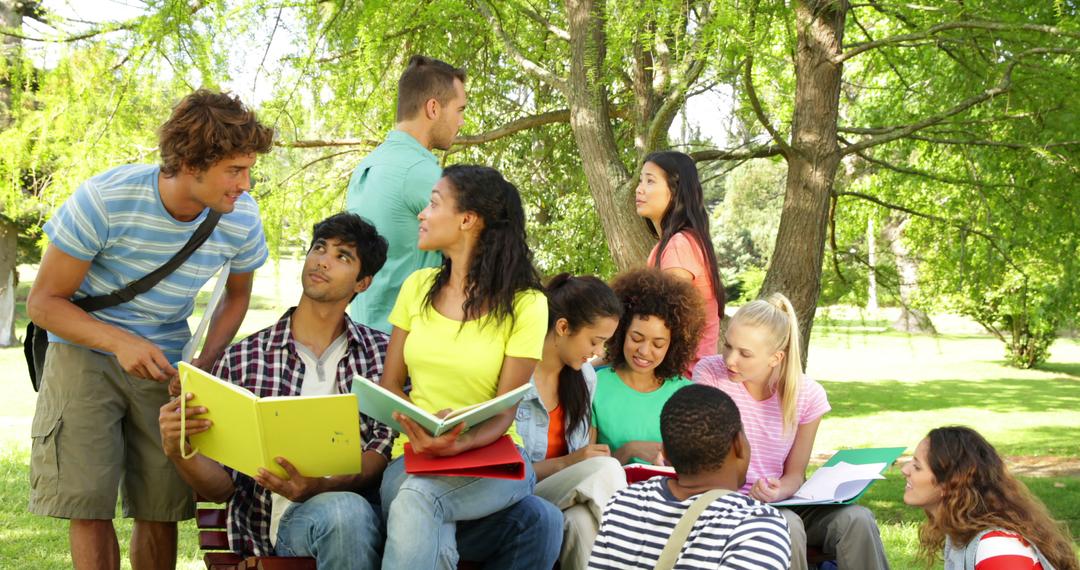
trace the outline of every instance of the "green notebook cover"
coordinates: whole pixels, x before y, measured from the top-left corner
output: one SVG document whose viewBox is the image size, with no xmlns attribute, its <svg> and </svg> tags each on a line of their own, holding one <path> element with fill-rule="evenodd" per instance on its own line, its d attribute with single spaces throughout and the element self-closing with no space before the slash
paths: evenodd
<svg viewBox="0 0 1080 570">
<path fill-rule="evenodd" d="M 906 449 L 906 447 L 891 447 L 887 448 L 871 448 L 840 450 L 835 453 L 822 467 L 830 467 L 842 462 L 854 465 L 877 463 L 885 463 L 882 473 L 892 465 Z M 794 497 L 786 500 L 770 503 L 775 506 L 794 506 L 832 504 L 850 504 L 859 500 L 875 480 L 869 480 L 863 488 L 852 498 L 842 501 L 829 501 L 825 500 L 808 502 Z"/>
<path fill-rule="evenodd" d="M 400 424 L 392 416 L 395 411 L 410 418 L 433 435 L 438 436 L 450 431 L 461 423 L 465 423 L 467 428 L 471 428 L 517 404 L 531 387 L 528 383 L 490 400 L 453 411 L 445 418 L 441 419 L 373 382 L 361 376 L 355 376 L 352 385 L 352 392 L 357 395 L 360 413 L 387 425 L 403 434 Z"/>
</svg>

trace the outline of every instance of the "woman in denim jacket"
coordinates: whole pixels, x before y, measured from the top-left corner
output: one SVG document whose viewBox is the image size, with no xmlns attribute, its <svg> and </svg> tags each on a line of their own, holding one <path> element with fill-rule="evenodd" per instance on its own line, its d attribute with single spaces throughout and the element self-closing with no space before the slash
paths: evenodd
<svg viewBox="0 0 1080 570">
<path fill-rule="evenodd" d="M 602 509 L 615 491 L 625 486 L 625 475 L 618 461 L 611 457 L 607 445 L 596 444 L 596 432 L 590 421 L 592 396 L 596 381 L 596 373 L 588 362 L 615 331 L 622 308 L 620 302 L 608 286 L 595 277 L 575 277 L 565 273 L 553 278 L 544 291 L 548 298 L 549 320 L 542 358 L 531 379 L 532 388 L 517 408 L 516 425 L 538 479 L 535 494 L 555 504 L 564 514 L 564 539 L 560 559 L 561 567 L 566 570 L 585 569 L 598 530 Z"/>
</svg>

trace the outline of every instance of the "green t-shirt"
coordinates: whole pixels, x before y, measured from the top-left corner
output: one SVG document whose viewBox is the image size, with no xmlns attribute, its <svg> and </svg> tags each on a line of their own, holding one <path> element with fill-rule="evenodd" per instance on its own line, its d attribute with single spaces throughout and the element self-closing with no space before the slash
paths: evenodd
<svg viewBox="0 0 1080 570">
<path fill-rule="evenodd" d="M 440 265 L 442 260 L 439 252 L 426 252 L 418 249 L 418 214 L 429 202 L 431 190 L 441 176 L 441 170 L 437 158 L 410 135 L 396 129 L 389 133 L 386 140 L 362 161 L 353 172 L 348 186 L 346 209 L 367 219 L 388 242 L 387 261 L 374 277 L 369 288 L 357 296 L 350 305 L 350 315 L 354 321 L 390 334 L 391 330 L 388 318 L 400 288 L 405 279 L 417 269 Z"/>
<path fill-rule="evenodd" d="M 618 376 L 611 366 L 597 370 L 597 382 L 592 405 L 592 425 L 597 428 L 597 442 L 603 444 L 607 444 L 613 452 L 620 447 L 630 441 L 640 441 L 661 442 L 660 417 L 663 406 L 676 390 L 693 383 L 680 376 L 663 382 L 657 390 L 645 393 L 639 392 L 625 384 Z M 630 462 L 637 463 L 649 463 L 643 459 L 635 457 Z"/>
<path fill-rule="evenodd" d="M 411 400 L 423 410 L 434 413 L 446 408 L 457 409 L 486 401 L 496 396 L 503 363 L 506 356 L 539 360 L 542 355 L 548 317 L 547 300 L 540 290 L 520 291 L 515 296 L 513 325 L 508 318 L 498 323 L 487 322 L 481 329 L 481 318 L 463 323 L 444 316 L 432 307 L 424 307 L 424 299 L 437 273 L 437 267 L 419 270 L 406 279 L 389 320 L 393 326 L 409 333 L 404 345 L 404 359 L 412 385 Z M 396 457 L 402 453 L 406 439 L 402 434 L 395 443 L 391 456 Z M 508 432 L 517 444 L 522 443 L 512 424 Z"/>
</svg>

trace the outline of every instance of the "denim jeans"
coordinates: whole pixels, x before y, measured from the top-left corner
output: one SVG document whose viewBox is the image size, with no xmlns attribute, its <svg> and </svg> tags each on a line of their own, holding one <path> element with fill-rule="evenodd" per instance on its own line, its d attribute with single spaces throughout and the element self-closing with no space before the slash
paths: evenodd
<svg viewBox="0 0 1080 570">
<path fill-rule="evenodd" d="M 459 561 L 457 538 L 462 537 L 462 550 L 470 557 L 501 558 L 510 562 L 498 564 L 498 568 L 542 568 L 553 564 L 561 544 L 561 514 L 540 502 L 529 501 L 517 508 L 522 500 L 531 496 L 536 480 L 530 461 L 525 460 L 526 474 L 524 481 L 467 477 L 416 476 L 405 474 L 403 458 L 398 458 L 387 466 L 380 491 L 383 515 L 387 523 L 387 539 L 382 567 L 390 570 L 414 568 L 453 570 Z M 522 529 L 541 534 L 541 540 L 522 540 Z M 463 522 L 459 536 L 457 521 Z"/>
<path fill-rule="evenodd" d="M 372 570 L 380 567 L 379 553 L 382 540 L 381 521 L 377 512 L 367 500 L 358 494 L 347 492 L 329 492 L 319 494 L 304 502 L 291 505 L 283 514 L 279 524 L 275 552 L 278 556 L 307 556 L 316 558 L 318 569 L 343 569 Z"/>
<path fill-rule="evenodd" d="M 563 517 L 559 509 L 549 502 L 533 494 L 508 508 L 475 521 L 460 521 L 457 525 L 457 545 L 461 560 L 480 563 L 482 568 L 494 570 L 544 570 L 552 568 L 559 556 L 563 535 Z"/>
</svg>

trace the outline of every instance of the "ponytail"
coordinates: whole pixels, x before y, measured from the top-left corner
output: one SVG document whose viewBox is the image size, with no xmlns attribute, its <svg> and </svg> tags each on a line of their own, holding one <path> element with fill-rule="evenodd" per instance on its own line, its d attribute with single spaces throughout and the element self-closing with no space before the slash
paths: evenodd
<svg viewBox="0 0 1080 570">
<path fill-rule="evenodd" d="M 775 389 L 779 396 L 785 434 L 797 428 L 797 404 L 803 376 L 801 366 L 801 349 L 798 319 L 794 309 L 787 297 L 780 293 L 773 293 L 766 298 L 753 301 L 740 308 L 732 319 L 731 327 L 737 323 L 763 327 L 774 341 L 774 350 L 783 352 L 784 356 L 780 364 L 779 379 Z"/>
<path fill-rule="evenodd" d="M 571 335 L 605 317 L 618 320 L 622 313 L 622 304 L 610 287 L 601 280 L 592 276 L 574 276 L 568 273 L 562 273 L 550 279 L 544 290 L 548 300 L 548 333 L 552 331 L 559 319 L 565 319 Z M 565 365 L 560 368 L 557 396 L 564 412 L 565 435 L 570 435 L 577 425 L 590 422 L 591 410 L 590 396 L 582 371 Z"/>
</svg>

